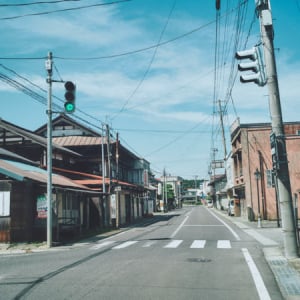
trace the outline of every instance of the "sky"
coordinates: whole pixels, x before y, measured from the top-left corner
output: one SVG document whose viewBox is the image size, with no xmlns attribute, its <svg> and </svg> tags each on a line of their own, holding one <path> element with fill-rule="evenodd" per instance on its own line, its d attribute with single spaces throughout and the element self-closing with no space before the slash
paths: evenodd
<svg viewBox="0 0 300 300">
<path fill-rule="evenodd" d="M 208 179 L 211 160 L 223 159 L 230 150 L 230 126 L 238 117 L 241 123 L 271 122 L 270 117 L 267 86 L 260 87 L 253 83 L 240 84 L 235 51 L 249 49 L 260 43 L 259 19 L 255 16 L 255 1 L 221 0 L 220 10 L 216 11 L 215 0 L 133 0 L 107 1 L 86 0 L 68 1 L 0 0 L 0 118 L 33 131 L 47 122 L 47 88 L 45 63 L 49 52 L 53 54 L 53 104 L 56 112 L 63 111 L 64 95 L 63 83 L 55 81 L 73 81 L 76 85 L 76 111 L 71 117 L 100 132 L 103 123 L 109 124 L 114 135 L 118 132 L 122 145 L 140 157 L 149 161 L 155 176 L 160 177 L 165 169 L 168 174 L 189 179 Z M 299 121 L 300 41 L 298 29 L 300 25 L 300 0 L 278 1 L 271 0 L 271 5 L 274 29 L 274 44 L 279 82 L 283 121 Z M 223 140 L 220 112 L 223 119 L 225 146 Z"/>
</svg>

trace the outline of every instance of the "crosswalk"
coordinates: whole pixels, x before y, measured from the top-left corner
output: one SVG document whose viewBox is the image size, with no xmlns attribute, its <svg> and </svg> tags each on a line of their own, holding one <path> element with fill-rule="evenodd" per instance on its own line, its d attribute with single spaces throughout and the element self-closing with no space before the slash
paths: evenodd
<svg viewBox="0 0 300 300">
<path fill-rule="evenodd" d="M 184 242 L 184 240 L 169 240 L 168 242 L 164 241 L 164 242 L 157 240 L 140 241 L 134 240 L 130 241 L 120 242 L 110 240 L 108 241 L 103 241 L 96 244 L 89 248 L 91 250 L 98 250 L 105 247 L 111 247 L 112 250 L 118 250 L 126 248 L 131 247 L 135 245 L 142 248 L 148 248 L 153 247 L 158 245 L 165 249 L 175 249 L 184 246 L 193 249 L 204 249 L 208 244 L 206 240 L 195 240 L 191 242 Z M 232 249 L 231 240 L 218 240 L 216 241 L 210 241 L 209 243 L 214 245 L 218 249 Z"/>
</svg>

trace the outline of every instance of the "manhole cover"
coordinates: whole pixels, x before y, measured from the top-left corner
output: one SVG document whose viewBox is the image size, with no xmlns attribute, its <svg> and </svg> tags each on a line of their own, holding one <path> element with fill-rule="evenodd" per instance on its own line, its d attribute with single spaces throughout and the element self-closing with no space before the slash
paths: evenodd
<svg viewBox="0 0 300 300">
<path fill-rule="evenodd" d="M 190 262 L 195 262 L 202 263 L 211 262 L 211 259 L 207 258 L 203 258 L 204 257 L 200 258 L 188 258 L 187 260 Z"/>
</svg>

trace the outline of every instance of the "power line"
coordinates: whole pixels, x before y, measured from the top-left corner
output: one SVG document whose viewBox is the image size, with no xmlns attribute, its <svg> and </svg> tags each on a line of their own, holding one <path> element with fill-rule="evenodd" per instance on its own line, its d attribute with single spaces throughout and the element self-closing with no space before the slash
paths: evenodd
<svg viewBox="0 0 300 300">
<path fill-rule="evenodd" d="M 40 1 L 25 3 L 17 3 L 11 4 L 13 3 L 5 4 L 0 4 L 0 8 L 3 7 L 11 7 L 28 6 L 44 4 L 54 4 L 64 2 L 78 2 L 83 0 L 54 0 L 52 1 Z"/>
<path fill-rule="evenodd" d="M 57 56 L 53 56 L 53 58 L 62 60 L 83 61 L 95 60 L 110 59 L 125 56 L 131 55 L 150 50 L 157 47 L 163 46 L 176 41 L 180 39 L 184 38 L 197 32 L 215 23 L 215 19 L 211 21 L 191 30 L 183 34 L 170 39 L 163 42 L 146 47 L 138 49 L 120 53 L 102 56 L 86 57 L 69 57 Z M 44 56 L 40 57 L 0 57 L 0 60 L 39 60 L 43 59 L 43 60 L 47 59 L 47 56 Z M 236 10 L 248 0 L 244 0 L 240 5 L 234 8 L 229 10 L 223 15 L 221 15 L 221 19 L 222 18 L 232 13 Z M 130 0 L 125 0 L 128 1 L 132 1 Z"/>
<path fill-rule="evenodd" d="M 172 130 L 156 130 L 138 129 L 128 129 L 124 128 L 120 129 L 115 128 L 115 130 L 120 132 L 124 131 L 129 132 L 133 132 L 150 133 L 157 133 L 162 134 L 160 133 L 171 134 L 177 134 L 186 133 L 186 131 Z M 207 129 L 205 129 L 205 130 L 189 132 L 190 134 L 192 133 L 197 134 L 202 133 L 206 133 L 211 132 Z"/>
<path fill-rule="evenodd" d="M 155 150 L 150 153 L 144 156 L 146 157 L 150 156 L 168 147 L 177 141 L 184 136 L 190 133 L 191 132 L 206 120 L 201 120 L 203 121 L 199 122 L 191 128 L 185 131 L 181 134 L 176 137 L 167 143 L 161 146 Z"/>
<path fill-rule="evenodd" d="M 29 96 L 40 103 L 44 105 L 47 105 L 47 96 L 46 98 L 47 91 L 23 76 L 22 76 L 15 71 L 7 67 L 2 64 L 0 64 L 1 67 L 10 72 L 16 76 L 45 94 L 45 96 L 43 96 L 35 91 L 14 79 L 13 79 L 6 75 L 2 73 L 0 73 L 0 80 L 1 80 L 13 87 Z M 105 123 L 92 116 L 77 108 L 76 110 L 85 116 L 90 118 L 98 123 L 100 122 L 100 125 L 96 125 L 76 115 L 74 117 L 80 120 L 80 121 L 93 127 L 101 130 L 101 126 Z M 54 108 L 56 111 L 60 111 L 63 112 L 64 110 L 63 105 L 60 106 L 59 104 L 53 103 Z M 66 101 L 54 95 L 52 97 L 62 103 Z"/>
<path fill-rule="evenodd" d="M 88 5 L 75 7 L 69 8 L 60 9 L 49 11 L 33 13 L 23 14 L 24 15 L 19 15 L 8 17 L 4 17 L 0 18 L 0 21 L 9 20 L 27 17 L 33 16 L 37 16 L 50 14 L 54 13 L 70 11 L 78 10 L 95 7 L 103 6 L 112 5 L 120 3 L 132 1 L 130 0 L 121 0 L 117 1 L 114 1 L 105 3 L 95 4 Z"/>
<path fill-rule="evenodd" d="M 150 70 L 156 56 L 158 50 L 158 46 L 156 46 L 150 61 L 147 68 L 144 73 L 141 79 L 134 90 L 133 91 L 127 99 L 119 111 L 113 116 L 112 116 L 111 120 L 115 119 L 119 114 L 123 112 L 125 108 L 137 92 L 142 85 L 146 78 Z M 176 4 L 176 0 L 173 2 L 173 6 L 172 6 L 165 24 L 160 34 L 157 45 L 160 43 L 165 32 L 172 14 Z"/>
</svg>

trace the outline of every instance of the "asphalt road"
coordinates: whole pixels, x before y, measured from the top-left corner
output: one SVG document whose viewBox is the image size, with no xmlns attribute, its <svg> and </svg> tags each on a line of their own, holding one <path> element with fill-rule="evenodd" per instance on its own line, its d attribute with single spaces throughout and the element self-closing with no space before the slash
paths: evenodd
<svg viewBox="0 0 300 300">
<path fill-rule="evenodd" d="M 184 208 L 162 216 L 150 225 L 135 227 L 106 239 L 100 240 L 96 237 L 70 247 L 60 247 L 37 253 L 6 255 L 0 256 L 0 299 L 109 299 L 114 300 L 123 299 L 156 299 L 169 300 L 183 299 L 244 300 L 267 299 L 277 300 L 282 299 L 278 286 L 264 258 L 260 244 L 247 234 L 206 207 L 199 206 Z"/>
</svg>

